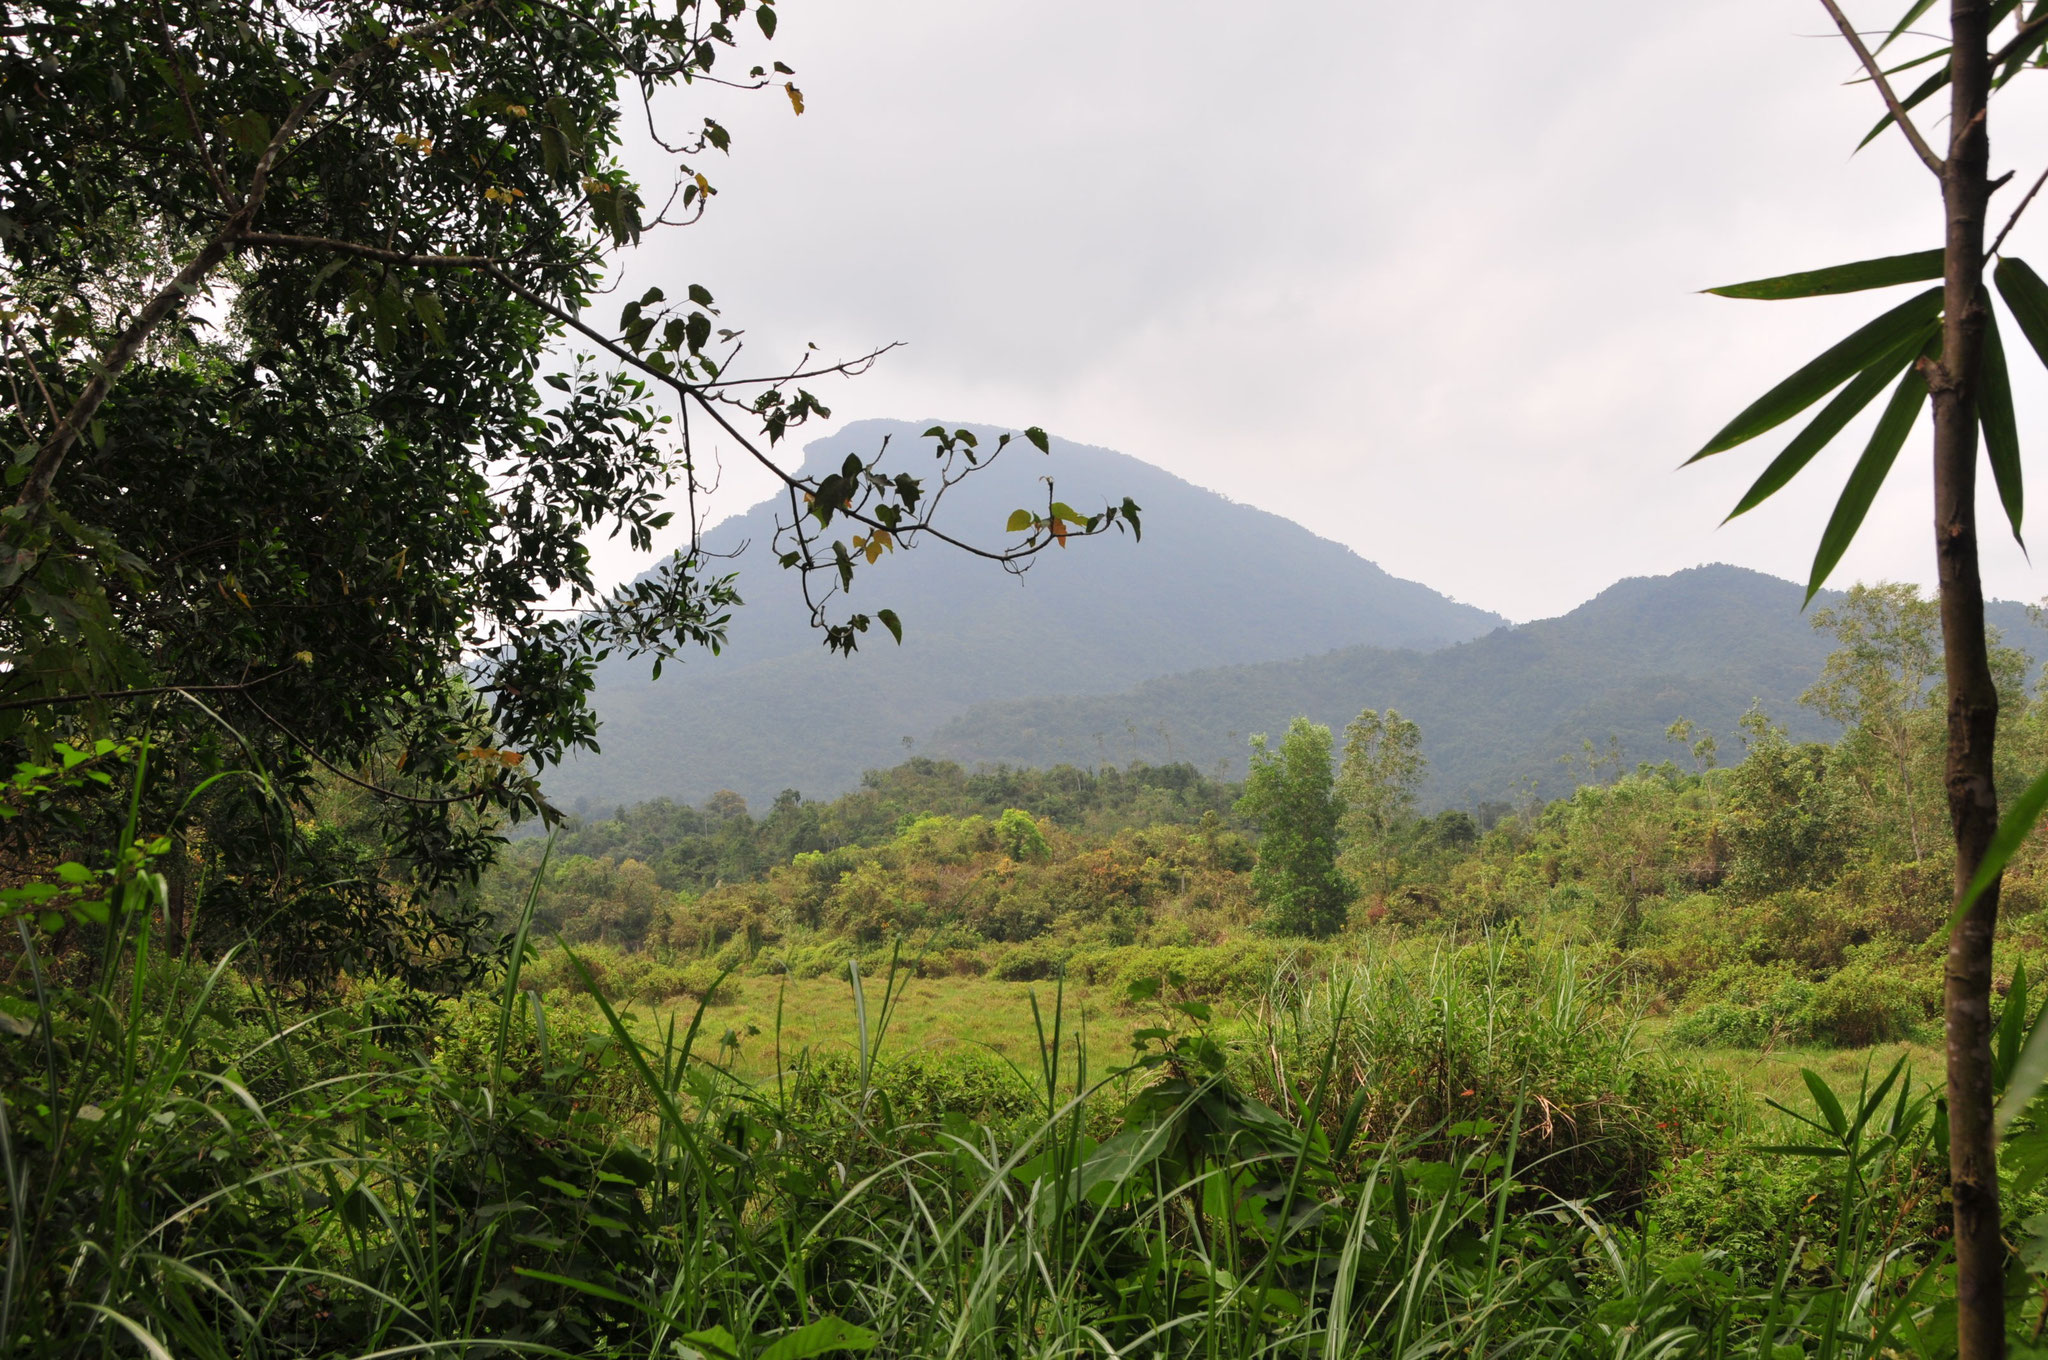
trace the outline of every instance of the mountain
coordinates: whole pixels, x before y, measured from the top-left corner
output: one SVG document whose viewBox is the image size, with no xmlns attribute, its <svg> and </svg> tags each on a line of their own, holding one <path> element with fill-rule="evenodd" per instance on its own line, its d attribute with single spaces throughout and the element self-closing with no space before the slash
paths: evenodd
<svg viewBox="0 0 2048 1360">
<path fill-rule="evenodd" d="M 558 803 L 602 807 L 663 796 L 692 801 L 728 787 L 757 803 L 787 787 L 825 796 L 853 787 L 865 769 L 897 763 L 907 748 L 976 704 L 1059 694 L 1099 700 L 1156 677 L 1200 668 L 1277 661 L 1359 643 L 1424 653 L 1500 627 L 1502 619 L 1405 580 L 1279 516 L 1231 501 L 1127 455 L 1057 439 L 1043 455 L 1019 437 L 989 466 L 946 492 L 942 523 L 980 543 L 999 543 L 1010 511 L 1046 501 L 1042 478 L 1052 477 L 1060 499 L 1084 511 L 1129 497 L 1142 506 L 1143 540 L 1115 534 L 1043 553 L 1019 576 L 934 543 L 891 555 L 856 577 L 851 607 L 895 609 L 906 629 L 900 648 L 876 628 L 852 658 L 832 657 L 810 627 L 794 573 L 778 569 L 773 543 L 784 500 L 767 501 L 708 531 L 706 547 L 730 555 L 746 605 L 737 611 L 723 655 L 694 657 L 651 682 L 647 666 L 614 661 L 600 668 L 595 699 L 603 751 L 547 772 L 546 788 Z M 888 440 L 891 471 L 931 467 L 930 442 L 919 435 L 934 422 L 862 421 L 805 448 L 806 471 L 835 470 L 850 451 L 870 457 Z M 999 431 L 971 426 L 988 451 Z"/>
<path fill-rule="evenodd" d="M 1151 680 L 1119 694 L 978 703 L 940 728 L 927 753 L 961 761 L 1034 765 L 1179 758 L 1241 776 L 1250 733 L 1278 734 L 1299 713 L 1338 731 L 1364 708 L 1396 708 L 1420 725 L 1429 766 L 1423 797 L 1431 807 L 1469 807 L 1530 786 L 1548 797 L 1568 791 L 1575 779 L 1559 759 L 1617 738 L 1627 764 L 1683 756 L 1664 733 L 1681 716 L 1718 735 L 1725 758 L 1736 754 L 1736 721 L 1753 702 L 1800 738 L 1830 739 L 1835 729 L 1797 700 L 1817 675 L 1832 644 L 1801 611 L 1802 587 L 1736 566 L 1714 565 L 1662 577 L 1626 579 L 1565 616 L 1512 627 L 1430 653 L 1361 645 L 1288 661 L 1206 669 Z M 2048 644 L 2018 604 L 1993 604 L 1986 613 L 2008 643 L 2041 657 Z M 1840 597 L 1825 591 L 1816 608 Z"/>
</svg>

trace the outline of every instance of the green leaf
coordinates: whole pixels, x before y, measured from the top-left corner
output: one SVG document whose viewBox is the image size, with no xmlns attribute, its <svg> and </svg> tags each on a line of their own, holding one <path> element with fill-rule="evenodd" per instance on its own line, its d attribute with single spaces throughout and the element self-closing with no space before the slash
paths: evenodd
<svg viewBox="0 0 2048 1360">
<path fill-rule="evenodd" d="M 1994 281 L 2001 297 L 2011 311 L 2032 348 L 2044 364 L 2048 364 L 2048 286 L 2035 271 L 2021 259 L 2005 256 L 1994 269 Z"/>
<path fill-rule="evenodd" d="M 2010 805 L 2001 819 L 1977 872 L 1963 895 L 1949 924 L 1949 929 L 1965 914 L 2003 869 L 2034 827 L 2048 803 L 2048 774 L 2044 774 L 2032 782 Z"/>
<path fill-rule="evenodd" d="M 1042 428 L 1034 426 L 1025 430 L 1025 436 L 1041 453 L 1049 453 L 1049 439 L 1046 432 Z"/>
<path fill-rule="evenodd" d="M 629 1305 L 645 1313 L 644 1307 L 628 1296 L 616 1290 L 572 1277 L 515 1265 L 513 1269 L 515 1274 L 553 1284 L 608 1301 Z"/>
<path fill-rule="evenodd" d="M 1906 31 L 1908 27 L 1931 8 L 1934 0 L 1917 0 L 1899 21 L 1881 44 L 1877 47 L 1876 52 L 1881 52 Z"/>
<path fill-rule="evenodd" d="M 1845 1113 L 1838 1099 L 1823 1078 L 1811 1069 L 1801 1069 L 1801 1075 L 1820 1112 L 1826 1120 L 1829 1127 L 1838 1135 L 1846 1133 L 1849 1126 Z"/>
<path fill-rule="evenodd" d="M 739 1343 L 729 1330 L 721 1326 L 715 1326 L 709 1329 L 685 1334 L 681 1339 L 687 1354 L 708 1355 L 717 1360 L 739 1360 Z"/>
<path fill-rule="evenodd" d="M 1984 300 L 1986 324 L 1977 401 L 1988 461 L 2015 540 L 2024 548 L 2022 529 L 2024 499 L 2019 440 L 2008 369 L 1993 308 L 1987 296 Z"/>
<path fill-rule="evenodd" d="M 1853 292 L 1939 278 L 1943 275 L 1944 250 L 1936 249 L 1917 253 L 1879 258 L 1704 290 L 1716 296 L 1757 300 L 1784 300 Z"/>
<path fill-rule="evenodd" d="M 1997 1136 L 2002 1139 L 2018 1116 L 2032 1101 L 2048 1077 L 2048 1026 L 2040 1022 L 2048 1016 L 2048 1007 L 2044 1007 L 2010 1069 L 2003 1094 L 1996 1108 L 1993 1122 Z M 2024 1020 L 2024 1007 L 2014 1007 L 2015 1012 Z"/>
<path fill-rule="evenodd" d="M 1950 76 L 1950 66 L 1944 61 L 1933 74 L 1900 101 L 1902 107 L 1909 111 L 1948 84 Z M 1857 145 L 1857 151 L 1868 145 L 1893 123 L 1893 115 L 1888 110 Z"/>
<path fill-rule="evenodd" d="M 756 11 L 756 17 L 758 25 L 764 37 L 770 39 L 774 37 L 777 24 L 777 14 L 768 4 L 761 4 Z"/>
<path fill-rule="evenodd" d="M 2016 1197 L 2026 1195 L 2048 1172 L 2048 1129 L 2033 1129 L 2014 1135 L 2001 1150 L 2000 1160 L 2002 1168 L 2013 1173 L 2011 1194 Z"/>
<path fill-rule="evenodd" d="M 1801 431 L 1765 470 L 1727 517 L 1727 521 L 1743 514 L 1774 494 L 1791 480 L 1865 408 L 1902 371 L 1936 330 L 1931 322 L 1856 377 Z"/>
<path fill-rule="evenodd" d="M 1915 296 L 1860 328 L 1770 390 L 1723 428 L 1689 462 L 1737 446 L 1781 424 L 1880 359 L 1940 313 L 1943 291 L 1936 287 Z"/>
<path fill-rule="evenodd" d="M 1999 1024 L 1994 1034 L 1994 1080 L 2008 1085 L 2025 1036 L 2022 1029 L 2027 1007 L 2025 961 L 2019 960 L 2016 965 Z"/>
<path fill-rule="evenodd" d="M 1820 542 L 1808 583 L 1806 600 L 1809 604 L 1846 551 L 1857 532 L 1917 418 L 1927 395 L 1926 380 L 1917 367 L 1907 368 L 1849 478 Z"/>
<path fill-rule="evenodd" d="M 2018 74 L 2025 66 L 2048 42 L 2048 29 L 2044 29 L 2015 46 L 1995 78 L 1993 88 L 2000 89 Z M 2035 18 L 2041 17 L 2041 11 L 2036 7 Z"/>
<path fill-rule="evenodd" d="M 876 1333 L 833 1316 L 827 1315 L 780 1337 L 759 1353 L 758 1360 L 805 1360 L 834 1351 L 871 1351 L 880 1340 Z"/>
<path fill-rule="evenodd" d="M 1022 532 L 1032 527 L 1034 517 L 1028 510 L 1016 509 L 1010 516 L 1006 524 L 1006 532 Z"/>
<path fill-rule="evenodd" d="M 902 628 L 900 620 L 893 610 L 884 608 L 876 611 L 876 618 L 892 635 L 896 642 L 900 645 L 902 641 Z"/>
</svg>

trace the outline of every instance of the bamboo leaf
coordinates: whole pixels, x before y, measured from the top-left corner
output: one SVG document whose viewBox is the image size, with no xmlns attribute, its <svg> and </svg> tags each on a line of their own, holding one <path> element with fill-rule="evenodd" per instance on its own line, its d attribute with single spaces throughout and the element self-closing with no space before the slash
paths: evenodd
<svg viewBox="0 0 2048 1360">
<path fill-rule="evenodd" d="M 1917 367 L 1910 367 L 1900 380 L 1863 453 L 1846 484 L 1817 550 L 1805 600 L 1810 603 L 1849 546 L 1912 428 L 1927 395 L 1926 380 Z"/>
<path fill-rule="evenodd" d="M 1708 289 L 1704 291 L 1717 296 L 1757 300 L 1784 300 L 1846 293 L 1941 278 L 1945 251 L 1935 250 L 1879 258 Z"/>
<path fill-rule="evenodd" d="M 2044 27 L 2040 32 L 2030 35 L 2013 49 L 1995 79 L 1993 89 L 2000 89 L 2017 75 L 2048 41 L 2048 27 Z M 2040 17 L 2038 9 L 2035 16 Z"/>
<path fill-rule="evenodd" d="M 1882 357 L 1940 313 L 1942 290 L 1936 287 L 1922 293 L 1874 319 L 1795 372 L 1749 406 L 1717 434 L 1688 462 L 1737 446 L 1783 423 Z"/>
<path fill-rule="evenodd" d="M 1935 328 L 1930 323 L 1858 376 L 1835 397 L 1775 458 L 1727 517 L 1728 521 L 1749 511 L 1790 482 L 1841 430 L 1893 381 L 1927 341 Z"/>
<path fill-rule="evenodd" d="M 2014 257 L 2003 257 L 1995 268 L 1993 277 L 2000 296 L 2005 302 L 2036 355 L 2048 366 L 2048 286 L 2034 270 L 2022 260 Z"/>
<path fill-rule="evenodd" d="M 1999 1023 L 1994 1032 L 1993 1049 L 1993 1085 L 2001 1088 L 2009 1083 L 2026 1035 L 2023 1028 L 2027 1007 L 2027 987 L 2024 961 L 2020 960 L 2016 964 Z"/>
<path fill-rule="evenodd" d="M 2024 549 L 2022 526 L 2024 504 L 2023 479 L 2018 432 L 2008 369 L 1993 308 L 1987 296 L 1984 300 L 1986 326 L 1978 392 L 1978 412 L 1994 482 L 2014 536 Z"/>
<path fill-rule="evenodd" d="M 1910 111 L 1949 83 L 1950 69 L 1948 63 L 1943 63 L 1940 68 L 1900 101 L 1903 108 Z M 1894 122 L 1892 115 L 1888 109 L 1883 116 L 1858 144 L 1856 149 L 1860 150 L 1874 140 Z"/>
<path fill-rule="evenodd" d="M 1811 1069 L 1801 1069 L 1801 1075 L 1819 1110 L 1832 1130 L 1838 1135 L 1846 1134 L 1849 1127 L 1847 1118 L 1838 1098 L 1822 1077 Z"/>
<path fill-rule="evenodd" d="M 2048 1077 L 2048 1025 L 2040 1022 L 2048 1017 L 2048 1007 L 2044 1007 L 2042 1016 L 2037 1018 L 2007 1076 L 2004 1092 L 1995 1111 L 1994 1124 L 1997 1136 L 2002 1140 L 2014 1121 L 2032 1101 Z M 2022 1007 L 2019 1019 L 2025 1019 Z"/>
<path fill-rule="evenodd" d="M 2004 868 L 2048 806 L 2048 774 L 2043 774 L 2030 784 L 2012 803 L 2001 818 L 1995 833 L 1976 874 L 1961 899 L 1949 923 L 1950 931 Z"/>
<path fill-rule="evenodd" d="M 1909 9 L 1875 51 L 1881 52 L 1900 36 L 1933 5 L 1933 0 L 1916 0 L 1915 4 Z"/>
</svg>

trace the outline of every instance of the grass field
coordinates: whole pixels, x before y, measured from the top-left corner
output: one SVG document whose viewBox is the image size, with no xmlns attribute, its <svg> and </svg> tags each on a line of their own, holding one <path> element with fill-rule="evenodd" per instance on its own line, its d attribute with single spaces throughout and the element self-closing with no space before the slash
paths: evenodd
<svg viewBox="0 0 2048 1360">
<path fill-rule="evenodd" d="M 1057 985 L 967 977 L 914 978 L 900 984 L 881 1045 L 888 1054 L 976 1047 L 1031 1069 L 1039 1043 L 1032 1014 L 1033 993 L 1049 1026 Z M 858 1042 L 853 987 L 845 977 L 810 978 L 734 977 L 706 1011 L 701 1042 L 706 1052 L 728 1035 L 738 1043 L 729 1068 L 749 1081 L 773 1080 L 778 1013 L 783 1051 L 856 1051 Z M 1911 1041 L 1861 1048 L 1679 1049 L 1672 1055 L 1730 1076 L 1761 1103 L 1767 1097 L 1802 1109 L 1809 1103 L 1800 1069 L 1813 1068 L 1838 1090 L 1854 1090 L 1866 1066 L 1879 1078 L 1903 1055 L 1921 1080 L 1939 1080 L 1943 1057 L 1938 1044 Z M 1121 1061 L 1132 1032 L 1148 1022 L 1102 990 L 1069 984 L 1063 996 L 1068 1033 L 1084 1032 L 1096 1065 Z M 877 1026 L 883 986 L 878 978 L 865 983 L 871 1034 Z M 1641 1040 L 1652 1049 L 1661 1045 L 1663 1023 L 1647 1021 Z M 678 1017 L 685 1024 L 695 1006 L 684 1005 Z"/>
<path fill-rule="evenodd" d="M 967 1046 L 982 1048 L 1021 1065 L 1035 1064 L 1038 1041 L 1032 1015 L 1031 994 L 1036 993 L 1046 1023 L 1050 1026 L 1057 985 L 956 977 L 901 982 L 881 1042 L 889 1054 Z M 855 1051 L 859 1042 L 853 988 L 844 976 L 800 980 L 770 977 L 734 977 L 706 1011 L 703 1034 L 714 1045 L 728 1034 L 739 1042 L 732 1070 L 751 1081 L 773 1077 L 778 1019 L 784 1053 L 802 1049 Z M 1083 1028 L 1091 1047 L 1103 1060 L 1122 1053 L 1141 1020 L 1110 1005 L 1107 998 L 1084 986 L 1069 985 L 1064 995 L 1065 1023 L 1070 1033 Z M 884 983 L 879 978 L 865 983 L 871 1034 L 878 1026 Z M 694 1006 L 682 1008 L 685 1022 Z"/>
</svg>

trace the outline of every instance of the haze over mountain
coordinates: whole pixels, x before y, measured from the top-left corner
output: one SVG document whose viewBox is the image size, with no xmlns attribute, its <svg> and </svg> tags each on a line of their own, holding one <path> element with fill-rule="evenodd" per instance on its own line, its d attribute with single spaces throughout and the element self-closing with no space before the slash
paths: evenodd
<svg viewBox="0 0 2048 1360">
<path fill-rule="evenodd" d="M 1086 512 L 1129 496 L 1143 508 L 1143 540 L 1117 533 L 1043 553 L 1021 577 L 935 544 L 892 555 L 856 576 L 851 608 L 897 610 L 906 631 L 900 648 L 876 628 L 853 658 L 830 656 L 809 624 L 794 574 L 777 567 L 771 540 L 786 501 L 767 501 L 709 530 L 707 547 L 731 554 L 743 597 L 723 656 L 696 656 L 650 683 L 646 665 L 611 663 L 600 670 L 597 698 L 603 751 L 547 773 L 546 787 L 566 807 L 582 799 L 599 808 L 659 796 L 693 800 L 729 787 L 758 802 L 789 786 L 820 796 L 852 787 L 865 769 L 888 764 L 974 703 L 1056 694 L 1107 696 L 1155 677 L 1205 667 L 1283 660 L 1354 643 L 1429 651 L 1500 627 L 1502 618 L 1390 575 L 1350 550 L 1272 514 L 1227 499 L 1128 456 L 1059 439 L 1042 455 L 1019 437 L 992 465 L 949 491 L 942 514 L 951 531 L 993 546 L 1011 509 L 1045 502 L 1044 476 L 1053 478 L 1060 499 Z M 926 422 L 861 421 L 806 447 L 806 470 L 836 469 L 849 451 L 870 456 L 889 437 L 891 470 L 919 471 L 932 465 Z M 989 450 L 1000 430 L 970 425 Z"/>
<path fill-rule="evenodd" d="M 1556 796 L 1578 777 L 1560 758 L 1616 738 L 1627 763 L 1680 755 L 1663 734 L 1681 716 L 1717 733 L 1732 756 L 1738 718 L 1753 702 L 1799 737 L 1831 738 L 1832 727 L 1798 702 L 1832 646 L 1801 609 L 1801 587 L 1754 571 L 1722 565 L 1620 582 L 1566 615 L 1519 626 L 1390 575 L 1344 547 L 1116 452 L 1055 439 L 1047 456 L 1016 439 L 993 466 L 948 493 L 944 519 L 953 531 L 992 544 L 1012 508 L 1045 501 L 1041 477 L 1052 476 L 1061 498 L 1084 512 L 1127 495 L 1143 506 L 1143 542 L 1117 534 L 1044 553 L 1021 578 L 936 544 L 896 554 L 856 577 L 852 607 L 897 609 L 906 628 L 900 649 L 876 628 L 853 658 L 829 655 L 808 623 L 794 574 L 775 565 L 772 543 L 780 502 L 763 503 L 711 530 L 707 545 L 733 556 L 743 596 L 724 655 L 694 657 L 650 683 L 646 665 L 611 663 L 599 672 L 602 753 L 549 772 L 545 783 L 556 801 L 597 811 L 661 796 L 692 802 L 729 787 L 758 805 L 786 787 L 828 797 L 910 754 L 1023 765 L 1178 760 L 1241 777 L 1250 733 L 1279 734 L 1296 713 L 1340 729 L 1364 707 L 1395 707 L 1421 725 L 1430 766 L 1424 802 L 1438 808 L 1505 799 L 1518 789 Z M 871 455 L 888 436 L 896 470 L 929 462 L 928 422 L 864 421 L 806 447 L 806 469 L 836 468 L 849 451 Z M 1989 609 L 2008 641 L 2038 655 L 2048 640 L 2015 604 Z M 972 426 L 989 448 L 998 430 Z"/>
<path fill-rule="evenodd" d="M 1626 579 L 1563 617 L 1528 623 L 1430 653 L 1362 646 L 1284 662 L 1209 669 L 1151 680 L 1122 694 L 979 703 L 938 731 L 929 753 L 961 761 L 1037 765 L 1175 757 L 1241 777 L 1250 733 L 1280 734 L 1296 713 L 1340 730 L 1365 707 L 1396 708 L 1420 725 L 1429 768 L 1422 798 L 1431 807 L 1467 807 L 1531 787 L 1545 797 L 1567 793 L 1584 772 L 1558 758 L 1581 755 L 1588 739 L 1604 754 L 1613 737 L 1626 764 L 1686 757 L 1665 735 L 1681 716 L 1717 734 L 1726 758 L 1737 758 L 1737 721 L 1753 702 L 1798 738 L 1833 739 L 1838 729 L 1798 702 L 1834 645 L 1801 611 L 1802 587 L 1747 569 L 1715 564 L 1662 577 Z M 2008 642 L 2040 659 L 2048 641 L 2017 604 L 1994 603 L 1986 613 Z M 1816 610 L 1840 599 L 1837 592 L 1822 592 Z"/>
</svg>

